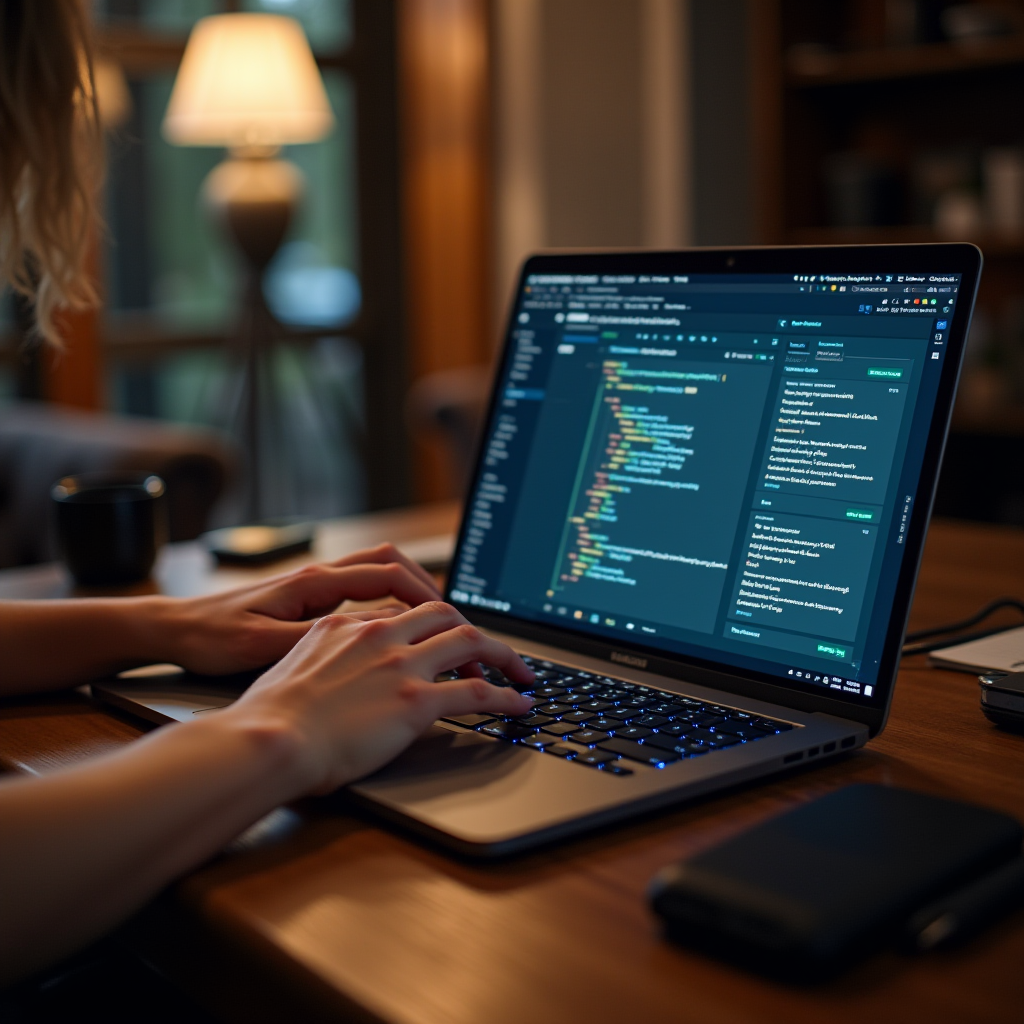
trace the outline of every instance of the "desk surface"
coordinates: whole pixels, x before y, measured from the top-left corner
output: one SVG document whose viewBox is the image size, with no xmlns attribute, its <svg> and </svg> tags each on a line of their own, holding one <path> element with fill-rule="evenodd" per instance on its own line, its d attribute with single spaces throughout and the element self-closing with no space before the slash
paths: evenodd
<svg viewBox="0 0 1024 1024">
<path fill-rule="evenodd" d="M 795 991 L 747 975 L 666 944 L 646 907 L 644 891 L 655 870 L 802 801 L 855 781 L 883 782 L 971 799 L 1024 819 L 1024 739 L 997 731 L 980 714 L 974 678 L 930 669 L 918 657 L 901 670 L 888 728 L 868 748 L 834 762 L 740 789 L 523 859 L 483 866 L 457 861 L 331 802 L 312 802 L 278 814 L 246 837 L 237 850 L 191 874 L 162 902 L 157 925 L 138 931 L 151 955 L 231 1019 L 276 1020 L 284 1007 L 308 1020 L 347 1017 L 413 1024 L 700 1019 L 705 1024 L 744 1021 L 1019 1021 L 1024 1013 L 1024 914 L 1016 915 L 964 950 L 914 959 L 882 953 L 826 988 Z M 1020 595 L 1024 569 L 1024 532 L 938 522 L 932 526 L 913 615 L 913 627 L 951 621 L 1003 593 Z M 89 705 L 83 697 L 60 697 L 0 704 L 0 767 L 40 773 L 134 739 L 140 727 Z M 353 521 L 338 527 L 337 545 L 436 533 L 453 523 L 453 509 L 441 507 Z M 0 596 L 39 594 L 44 573 L 59 581 L 52 570 L 0 574 Z"/>
</svg>

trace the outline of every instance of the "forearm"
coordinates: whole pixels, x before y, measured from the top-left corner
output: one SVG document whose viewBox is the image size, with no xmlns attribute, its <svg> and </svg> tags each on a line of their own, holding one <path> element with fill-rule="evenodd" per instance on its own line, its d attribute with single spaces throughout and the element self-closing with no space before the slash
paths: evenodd
<svg viewBox="0 0 1024 1024">
<path fill-rule="evenodd" d="M 187 725 L 168 727 L 111 756 L 76 769 L 39 779 L 4 782 L 0 787 L 0 984 L 25 975 L 91 941 L 135 911 L 172 879 L 209 856 L 262 815 L 303 790 L 297 736 L 275 722 L 247 722 L 224 711 Z"/>
<path fill-rule="evenodd" d="M 171 598 L 158 597 L 0 602 L 0 695 L 69 687 L 135 665 L 172 659 L 175 640 Z"/>
</svg>

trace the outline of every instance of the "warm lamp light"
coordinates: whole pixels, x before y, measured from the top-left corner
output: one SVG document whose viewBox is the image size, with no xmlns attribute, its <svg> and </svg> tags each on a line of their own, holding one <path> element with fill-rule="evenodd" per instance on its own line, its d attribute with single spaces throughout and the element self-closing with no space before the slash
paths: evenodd
<svg viewBox="0 0 1024 1024">
<path fill-rule="evenodd" d="M 283 332 L 271 314 L 263 294 L 263 274 L 284 237 L 301 197 L 304 179 L 295 164 L 276 157 L 280 146 L 314 142 L 327 135 L 335 123 L 326 91 L 301 25 L 290 17 L 268 14 L 232 13 L 202 18 L 191 31 L 163 124 L 165 138 L 177 145 L 230 147 L 231 154 L 211 171 L 204 185 L 204 196 L 215 217 L 222 222 L 246 259 L 248 274 L 236 350 L 241 400 L 232 417 L 246 457 L 244 518 L 253 523 L 270 514 L 286 514 L 288 459 L 282 448 L 272 366 L 272 349 Z"/>
<path fill-rule="evenodd" d="M 273 147 L 317 141 L 330 133 L 334 120 L 324 85 L 301 25 L 293 19 L 281 15 L 236 13 L 206 17 L 197 23 L 190 36 L 164 120 L 163 131 L 167 140 L 178 145 L 225 146 L 234 148 Z"/>
</svg>

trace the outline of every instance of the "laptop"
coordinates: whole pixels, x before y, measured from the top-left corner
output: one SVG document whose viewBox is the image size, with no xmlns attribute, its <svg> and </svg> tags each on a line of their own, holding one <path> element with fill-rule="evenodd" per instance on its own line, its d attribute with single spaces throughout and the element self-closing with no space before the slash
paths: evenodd
<svg viewBox="0 0 1024 1024">
<path fill-rule="evenodd" d="M 534 256 L 522 268 L 445 594 L 480 629 L 519 650 L 537 672 L 534 710 L 517 721 L 477 714 L 442 720 L 389 766 L 346 789 L 352 799 L 463 854 L 487 856 L 510 853 L 856 749 L 885 728 L 981 268 L 981 252 L 969 244 L 559 254 Z M 184 719 L 230 702 L 238 691 L 209 680 L 187 685 L 153 679 L 95 687 L 96 695 L 157 720 Z"/>
</svg>

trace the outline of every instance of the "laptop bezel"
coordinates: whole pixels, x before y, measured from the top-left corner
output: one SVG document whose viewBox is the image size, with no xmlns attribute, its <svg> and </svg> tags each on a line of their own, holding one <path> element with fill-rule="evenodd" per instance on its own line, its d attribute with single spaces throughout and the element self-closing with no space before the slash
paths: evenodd
<svg viewBox="0 0 1024 1024">
<path fill-rule="evenodd" d="M 811 692 L 752 677 L 735 666 L 714 667 L 701 659 L 659 651 L 626 640 L 612 641 L 561 626 L 550 625 L 453 601 L 468 619 L 479 627 L 607 661 L 610 675 L 629 665 L 672 679 L 691 682 L 810 713 L 821 712 L 863 723 L 873 736 L 883 729 L 888 715 L 943 456 L 983 260 L 981 250 L 968 242 L 901 245 L 750 247 L 670 251 L 559 251 L 532 256 L 523 263 L 513 297 L 467 496 L 476 493 L 483 464 L 482 455 L 509 360 L 516 305 L 529 273 L 652 273 L 738 273 L 960 273 L 960 289 L 954 309 L 918 487 L 904 543 L 905 549 L 892 605 L 894 610 L 885 638 L 876 686 L 885 691 L 882 705 Z M 461 520 L 452 565 L 457 564 L 468 526 L 468 501 Z M 450 579 L 446 589 L 446 600 L 452 601 Z"/>
</svg>

